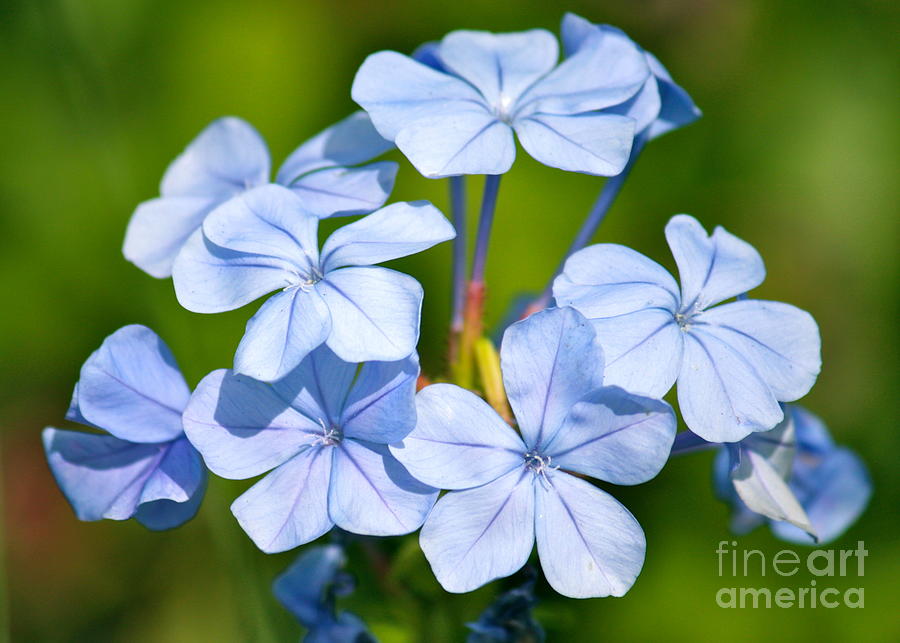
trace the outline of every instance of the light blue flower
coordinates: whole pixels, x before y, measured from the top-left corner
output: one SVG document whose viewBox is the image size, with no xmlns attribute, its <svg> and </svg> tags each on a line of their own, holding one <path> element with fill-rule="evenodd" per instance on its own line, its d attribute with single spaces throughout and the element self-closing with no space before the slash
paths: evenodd
<svg viewBox="0 0 900 643">
<path fill-rule="evenodd" d="M 634 133 L 634 121 L 626 116 L 595 111 L 627 101 L 641 89 L 650 73 L 644 54 L 629 39 L 602 32 L 588 36 L 577 53 L 557 66 L 558 44 L 552 33 L 539 29 L 501 35 L 478 31 L 453 31 L 437 45 L 429 44 L 416 53 L 418 60 L 393 51 L 380 51 L 368 57 L 357 73 L 352 90 L 353 99 L 367 111 L 380 135 L 394 142 L 420 172 L 429 178 L 468 174 L 502 174 L 511 168 L 515 155 L 514 130 L 522 147 L 539 162 L 561 169 L 607 176 L 618 174 L 628 161 Z"/>
<path fill-rule="evenodd" d="M 737 444 L 721 450 L 714 461 L 714 478 L 718 495 L 734 506 L 732 529 L 742 535 L 767 521 L 777 538 L 799 544 L 824 544 L 839 538 L 862 514 L 871 496 L 872 484 L 866 466 L 855 453 L 834 443 L 821 419 L 798 405 L 785 405 L 785 420 L 772 431 L 753 434 Z"/>
<path fill-rule="evenodd" d="M 123 249 L 125 257 L 147 273 L 158 278 L 170 277 L 174 259 L 191 234 L 199 227 L 207 214 L 220 204 L 249 189 L 269 183 L 270 177 L 270 158 L 265 142 L 249 123 L 237 117 L 222 117 L 206 127 L 169 166 L 161 182 L 160 197 L 140 203 L 129 222 Z M 382 207 L 392 189 L 397 169 L 394 162 L 378 162 L 358 167 L 394 147 L 376 132 L 364 112 L 356 112 L 303 144 L 292 153 L 277 172 L 276 183 L 289 187 L 302 199 L 305 210 L 321 218 L 367 213 Z"/>
<path fill-rule="evenodd" d="M 108 337 L 83 365 L 67 416 L 68 420 L 107 431 L 110 435 L 46 428 L 43 433 L 43 442 L 49 465 L 59 485 L 79 519 L 87 521 L 135 519 L 150 529 L 159 530 L 176 527 L 195 515 L 204 494 L 207 477 L 200 456 L 184 436 L 180 415 L 191 394 L 169 349 L 155 333 L 144 326 L 130 325 L 120 329 Z"/>
<path fill-rule="evenodd" d="M 612 497 L 567 470 L 617 484 L 635 485 L 653 478 L 666 462 L 675 432 L 675 415 L 665 402 L 632 395 L 619 388 L 602 386 L 602 351 L 587 320 L 571 307 L 540 312 L 506 330 L 501 350 L 503 381 L 522 437 L 477 395 L 451 384 L 437 384 L 424 388 L 416 397 L 418 420 L 412 433 L 390 449 L 415 478 L 435 487 L 453 490 L 438 501 L 421 530 L 420 545 L 442 587 L 451 592 L 468 592 L 494 579 L 510 575 L 525 564 L 536 540 L 544 575 L 557 592 L 575 598 L 622 595 L 630 588 L 642 568 L 646 538 L 634 517 Z"/>
<path fill-rule="evenodd" d="M 286 188 L 270 184 L 241 194 L 210 213 L 180 252 L 172 271 L 177 300 L 188 310 L 209 314 L 235 309 L 278 289 L 248 322 L 246 332 L 237 349 L 234 366 L 236 371 L 268 382 L 284 376 L 317 346 L 326 343 L 341 359 L 351 362 L 400 360 L 414 351 L 418 337 L 423 290 L 415 278 L 389 269 L 371 265 L 416 253 L 456 236 L 452 226 L 437 209 L 427 202 L 395 203 L 335 231 L 319 251 L 317 237 L 318 218 L 304 210 L 302 199 Z"/>
<path fill-rule="evenodd" d="M 242 527 L 261 550 L 269 553 L 285 551 L 311 541 L 329 531 L 334 524 L 352 533 L 383 536 L 409 533 L 420 526 L 436 497 L 437 491 L 413 479 L 388 450 L 387 444 L 404 438 L 415 424 L 415 385 L 419 370 L 415 355 L 398 362 L 369 362 L 362 366 L 341 361 L 326 347 L 319 347 L 286 377 L 270 385 L 226 370 L 213 371 L 199 383 L 184 415 L 184 429 L 212 472 L 229 479 L 246 479 L 273 470 L 232 503 L 232 511 Z"/>
<path fill-rule="evenodd" d="M 636 122 L 636 136 L 645 133 L 648 140 L 655 138 L 667 132 L 691 123 L 700 117 L 701 113 L 685 90 L 675 83 L 666 69 L 653 54 L 641 49 L 651 72 L 640 91 L 624 103 L 606 108 L 605 112 L 624 115 L 634 118 Z M 589 46 L 592 38 L 598 33 L 617 38 L 628 38 L 624 32 L 614 26 L 594 24 L 574 13 L 566 13 L 562 21 L 561 32 L 565 52 L 568 57 L 576 55 L 582 47 Z"/>
<path fill-rule="evenodd" d="M 342 570 L 346 563 L 346 557 L 341 546 L 333 544 L 305 550 L 292 565 L 274 581 L 273 590 L 276 597 L 309 631 L 303 639 L 304 643 L 370 643 L 375 641 L 362 621 L 355 615 L 346 611 L 336 612 L 336 597 L 345 596 L 352 592 L 352 580 Z"/>
<path fill-rule="evenodd" d="M 654 397 L 663 396 L 677 380 L 680 411 L 689 429 L 710 442 L 736 442 L 755 431 L 768 431 L 784 418 L 779 401 L 794 401 L 807 393 L 815 382 L 821 366 L 818 326 L 809 314 L 785 303 L 756 300 L 741 300 L 710 308 L 760 285 L 766 275 L 762 259 L 753 247 L 718 226 L 710 237 L 695 218 L 677 214 L 666 226 L 666 237 L 680 272 L 681 290 L 665 268 L 629 248 L 614 244 L 599 244 L 581 250 L 568 258 L 563 272 L 554 282 L 553 291 L 558 305 L 572 305 L 592 321 L 606 354 L 605 382 Z"/>
</svg>

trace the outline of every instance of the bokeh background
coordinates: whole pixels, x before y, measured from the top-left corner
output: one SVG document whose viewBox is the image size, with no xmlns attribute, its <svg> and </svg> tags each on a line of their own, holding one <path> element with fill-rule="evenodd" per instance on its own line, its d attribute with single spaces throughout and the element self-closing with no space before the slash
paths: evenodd
<svg viewBox="0 0 900 643">
<path fill-rule="evenodd" d="M 272 599 L 268 585 L 296 554 L 265 556 L 241 533 L 227 507 L 247 484 L 214 480 L 198 518 L 174 532 L 153 534 L 134 523 L 79 523 L 52 482 L 40 446 L 40 428 L 61 423 L 81 363 L 108 333 L 127 323 L 146 323 L 168 341 L 192 385 L 213 368 L 228 366 L 246 320 L 256 306 L 216 316 L 193 315 L 177 306 L 170 282 L 153 280 L 122 259 L 120 249 L 127 220 L 138 202 L 153 197 L 166 164 L 209 122 L 229 113 L 249 119 L 268 140 L 277 165 L 297 144 L 354 109 L 348 93 L 355 70 L 367 54 L 385 47 L 405 51 L 458 27 L 503 31 L 539 27 L 555 30 L 565 8 L 619 26 L 661 59 L 706 113 L 699 122 L 650 144 L 597 238 L 625 243 L 671 266 L 661 229 L 674 212 L 691 212 L 709 227 L 720 224 L 754 244 L 766 259 L 769 277 L 756 295 L 791 302 L 815 314 L 824 339 L 824 371 L 805 404 L 827 420 L 836 438 L 860 452 L 871 468 L 876 493 L 866 514 L 834 547 L 853 548 L 863 539 L 870 552 L 864 578 L 836 578 L 819 586 L 865 587 L 865 609 L 719 609 L 713 597 L 720 586 L 807 586 L 810 576 L 718 578 L 714 549 L 729 538 L 726 510 L 710 489 L 711 452 L 675 460 L 649 484 L 611 490 L 641 521 L 649 540 L 647 563 L 635 587 L 623 599 L 566 600 L 541 585 L 538 615 L 552 640 L 900 641 L 895 599 L 900 571 L 898 528 L 897 286 L 898 13 L 896 2 L 814 0 L 493 2 L 220 0 L 5 0 L 0 8 L 0 436 L 3 510 L 0 625 L 13 641 L 291 641 L 302 629 Z M 516 294 L 541 288 L 602 184 L 600 179 L 541 167 L 522 154 L 502 185 L 489 269 L 489 321 L 497 323 Z M 464 596 L 440 591 L 410 536 L 352 547 L 349 555 L 361 589 L 345 604 L 364 617 L 382 641 L 457 641 L 504 582 Z M 427 286 L 421 350 L 426 371 L 441 369 L 448 307 L 449 245 L 399 263 Z M 424 180 L 407 164 L 402 167 L 394 199 L 429 199 L 446 208 L 446 184 Z M 785 546 L 763 529 L 738 541 L 771 555 Z M 386 555 L 391 567 L 373 575 L 370 557 Z M 470 195 L 474 207 L 481 181 L 472 181 Z"/>
</svg>

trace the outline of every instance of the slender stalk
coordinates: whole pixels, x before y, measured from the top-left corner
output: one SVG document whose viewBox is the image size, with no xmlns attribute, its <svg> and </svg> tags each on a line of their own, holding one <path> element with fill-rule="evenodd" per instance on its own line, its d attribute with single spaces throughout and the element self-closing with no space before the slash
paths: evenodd
<svg viewBox="0 0 900 643">
<path fill-rule="evenodd" d="M 566 253 L 540 296 L 526 309 L 525 316 L 546 308 L 552 299 L 552 288 L 555 278 L 562 273 L 566 261 L 570 256 L 588 245 L 620 192 L 634 164 L 641 152 L 646 142 L 645 136 L 638 136 L 634 141 L 629 160 L 621 173 L 608 179 L 604 184 L 593 206 Z"/>
<path fill-rule="evenodd" d="M 453 244 L 452 291 L 452 311 L 449 341 L 449 358 L 451 364 L 456 363 L 460 335 L 462 331 L 466 288 L 467 231 L 466 220 L 466 193 L 464 176 L 450 177 L 450 198 L 452 218 L 456 234 Z"/>
<path fill-rule="evenodd" d="M 479 219 L 470 279 L 467 283 L 463 317 L 463 326 L 460 338 L 460 349 L 454 367 L 454 380 L 462 387 L 471 388 L 473 384 L 474 344 L 482 332 L 485 291 L 485 271 L 491 231 L 496 207 L 501 175 L 486 175 Z"/>
</svg>

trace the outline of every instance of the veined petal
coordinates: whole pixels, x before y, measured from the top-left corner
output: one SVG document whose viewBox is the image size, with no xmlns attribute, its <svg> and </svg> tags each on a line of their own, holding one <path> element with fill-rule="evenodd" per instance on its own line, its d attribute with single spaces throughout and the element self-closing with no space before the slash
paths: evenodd
<svg viewBox="0 0 900 643">
<path fill-rule="evenodd" d="M 484 100 L 477 90 L 462 80 L 435 70 L 395 51 L 382 51 L 371 55 L 363 62 L 354 79 L 351 94 L 353 99 L 366 110 L 379 134 L 389 140 L 394 140 L 403 128 L 422 118 L 436 116 L 447 116 L 475 106 L 484 106 Z"/>
<path fill-rule="evenodd" d="M 706 308 L 724 300 L 746 292 L 762 283 L 765 276 L 765 269 L 759 253 L 749 244 L 717 226 L 712 236 L 708 236 L 700 223 L 690 215 L 676 215 L 670 219 L 665 229 L 666 238 L 677 264 L 681 281 L 682 302 L 685 309 L 694 311 Z"/>
<path fill-rule="evenodd" d="M 552 458 L 550 464 L 620 485 L 640 484 L 655 477 L 668 460 L 676 430 L 677 421 L 672 408 L 663 401 L 631 394 L 620 388 L 607 386 L 591 393 L 573 406 L 561 429 L 544 451 Z"/>
<path fill-rule="evenodd" d="M 157 500 L 140 504 L 133 518 L 149 529 L 155 531 L 167 530 L 180 526 L 195 516 L 204 497 L 207 484 L 207 476 L 204 469 L 200 485 L 189 499 L 183 502 L 177 502 L 166 499 Z"/>
<path fill-rule="evenodd" d="M 378 267 L 349 267 L 330 272 L 315 286 L 330 309 L 332 320 L 332 331 L 326 343 L 341 359 L 349 362 L 392 361 L 406 357 L 414 351 L 418 339 L 421 306 L 423 294 L 422 286 L 412 277 L 389 269 Z"/>
<path fill-rule="evenodd" d="M 547 31 L 540 28 L 521 32 L 497 34 L 483 31 L 460 30 L 449 33 L 442 40 L 439 49 L 440 60 L 449 72 L 461 77 L 477 88 L 487 103 L 500 110 L 511 107 L 521 94 L 555 66 L 558 56 L 558 45 L 555 37 Z"/>
<path fill-rule="evenodd" d="M 662 266 L 632 249 L 616 244 L 596 244 L 576 252 L 567 259 L 562 274 L 555 279 L 552 292 L 559 306 L 571 305 L 590 319 L 612 317 L 650 308 L 659 308 L 673 313 L 678 310 L 680 299 L 676 282 Z"/>
<path fill-rule="evenodd" d="M 271 385 L 222 369 L 210 373 L 198 385 L 184 413 L 184 429 L 195 448 L 199 450 L 210 470 L 223 478 L 242 479 L 256 476 L 285 462 L 314 442 L 316 436 L 322 434 L 322 428 L 315 420 L 305 416 L 290 406 L 290 400 L 282 398 Z"/>
<path fill-rule="evenodd" d="M 563 17 L 560 28 L 560 33 L 564 51 L 566 56 L 569 57 L 576 53 L 587 39 L 601 27 L 594 24 L 582 17 L 572 12 L 566 12 Z"/>
<path fill-rule="evenodd" d="M 646 547 L 644 534 L 638 522 L 626 508 L 608 494 L 586 482 L 565 473 L 551 471 L 543 483 L 534 485 L 536 500 L 535 530 L 541 565 L 548 583 L 560 594 L 573 598 L 585 598 L 624 595 L 634 583 L 643 565 Z"/>
<path fill-rule="evenodd" d="M 417 479 L 441 489 L 463 489 L 482 485 L 524 465 L 524 454 L 527 448 L 512 428 L 504 422 L 486 402 L 471 392 L 454 385 L 441 383 L 426 387 L 416 395 L 416 425 L 412 432 L 399 443 L 391 445 L 391 451 Z"/>
<path fill-rule="evenodd" d="M 202 197 L 169 197 L 149 200 L 140 204 L 132 215 L 127 228 L 123 249 L 125 258 L 153 277 L 162 278 L 171 276 L 172 268 L 175 258 L 192 233 L 199 228 L 207 214 L 218 204 L 219 200 Z"/>
<path fill-rule="evenodd" d="M 710 442 L 736 442 L 756 431 L 766 431 L 776 426 L 783 418 L 783 412 L 769 388 L 749 362 L 727 344 L 695 327 L 685 335 L 684 355 L 678 380 L 678 397 L 681 414 L 689 429 Z"/>
<path fill-rule="evenodd" d="M 661 108 L 661 102 L 659 86 L 656 78 L 651 73 L 640 90 L 625 102 L 604 109 L 602 113 L 615 114 L 631 118 L 635 121 L 634 131 L 636 136 L 645 132 L 655 124 Z"/>
<path fill-rule="evenodd" d="M 807 394 L 815 382 L 821 367 L 821 341 L 816 323 L 810 314 L 786 303 L 755 300 L 742 300 L 716 307 L 703 313 L 704 330 L 736 348 L 753 365 L 779 401 L 793 401 Z"/>
<path fill-rule="evenodd" d="M 168 441 L 182 435 L 181 414 L 190 396 L 190 391 L 169 349 L 156 333 L 142 325 L 128 325 L 106 338 L 100 348 L 92 354 L 82 367 L 78 387 L 78 406 L 81 414 L 92 424 L 101 427 L 117 437 L 130 442 L 151 443 Z"/>
<path fill-rule="evenodd" d="M 185 436 L 167 444 L 165 451 L 155 469 L 145 482 L 140 498 L 141 504 L 164 500 L 180 503 L 187 502 L 205 485 L 206 473 L 201 456 Z"/>
<path fill-rule="evenodd" d="M 328 347 L 323 345 L 313 351 L 301 362 L 299 366 L 282 379 L 272 383 L 273 388 L 278 395 L 305 416 L 317 421 L 321 420 L 332 426 L 340 425 L 341 414 L 353 382 L 357 374 L 358 364 L 342 361 Z"/>
<path fill-rule="evenodd" d="M 395 162 L 383 161 L 356 168 L 326 168 L 304 175 L 293 182 L 289 187 L 302 201 L 305 210 L 319 218 L 365 214 L 378 209 L 383 205 L 392 191 L 399 166 Z"/>
<path fill-rule="evenodd" d="M 278 293 L 267 300 L 247 323 L 246 329 L 235 354 L 234 371 L 260 380 L 269 381 L 281 379 L 297 366 L 310 352 L 324 343 L 331 330 L 331 317 L 327 306 L 318 292 L 313 288 L 306 289 L 299 286 Z"/>
<path fill-rule="evenodd" d="M 169 166 L 162 180 L 161 189 L 162 196 L 191 196 L 216 197 L 223 200 L 254 186 L 268 181 L 270 169 L 269 155 L 264 141 L 252 126 L 244 120 L 234 117 L 225 117 L 216 120 L 206 127 Z"/>
<path fill-rule="evenodd" d="M 416 424 L 416 409 L 415 405 L 416 383 L 419 372 L 418 357 L 414 354 L 406 359 L 394 362 L 368 362 L 362 366 L 346 401 L 340 420 L 345 436 L 382 444 L 389 444 L 405 438 Z"/>
<path fill-rule="evenodd" d="M 512 130 L 509 125 L 478 105 L 472 105 L 448 114 L 424 117 L 414 121 L 400 130 L 395 139 L 397 145 L 419 172 L 429 178 L 440 178 L 457 175 L 476 174 L 498 175 L 508 172 L 515 158 L 515 145 Z"/>
<path fill-rule="evenodd" d="M 614 176 L 623 170 L 628 161 L 635 132 L 635 120 L 626 116 L 602 113 L 585 113 L 573 115 L 557 115 L 541 113 L 534 113 L 515 120 L 513 124 L 521 144 L 530 155 L 543 164 L 565 170 L 604 176 Z"/>
<path fill-rule="evenodd" d="M 645 52 L 651 72 L 656 79 L 661 105 L 658 116 L 649 128 L 648 133 L 650 140 L 670 131 L 687 125 L 698 119 L 702 114 L 686 91 L 675 83 L 666 69 L 652 53 Z"/>
<path fill-rule="evenodd" d="M 427 201 L 395 203 L 340 228 L 329 237 L 322 249 L 322 270 L 328 272 L 348 265 L 371 265 L 417 253 L 456 236 L 454 228 L 439 210 Z"/>
<path fill-rule="evenodd" d="M 328 504 L 329 515 L 338 526 L 352 533 L 381 536 L 407 534 L 419 528 L 437 498 L 438 490 L 428 486 L 413 478 L 391 454 L 387 446 L 345 438 L 335 450 Z"/>
<path fill-rule="evenodd" d="M 420 536 L 420 545 L 437 579 L 446 591 L 456 593 L 471 591 L 495 579 L 511 575 L 525 564 L 533 548 L 534 540 L 535 505 L 534 476 L 523 469 L 508 473 L 495 481 L 476 488 L 448 493 L 437 502 L 422 529 Z"/>
<path fill-rule="evenodd" d="M 266 553 L 275 553 L 289 550 L 313 540 L 330 530 L 334 523 L 328 516 L 328 490 L 330 482 L 333 447 L 317 446 L 303 451 L 267 475 L 234 501 L 230 508 L 241 526 L 259 548 Z"/>
<path fill-rule="evenodd" d="M 604 354 L 588 321 L 572 307 L 541 311 L 511 326 L 506 330 L 501 347 L 501 365 L 506 392 L 523 437 L 529 448 L 539 448 L 552 440 L 573 404 L 602 385 Z"/>
</svg>

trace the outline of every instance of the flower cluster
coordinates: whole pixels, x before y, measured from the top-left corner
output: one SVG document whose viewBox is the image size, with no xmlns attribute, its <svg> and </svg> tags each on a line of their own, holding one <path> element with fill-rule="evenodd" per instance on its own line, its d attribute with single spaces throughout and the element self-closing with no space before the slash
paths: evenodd
<svg viewBox="0 0 900 643">
<path fill-rule="evenodd" d="M 869 496 L 868 478 L 859 458 L 833 444 L 819 421 L 792 403 L 810 391 L 821 368 L 819 331 L 811 315 L 788 304 L 746 298 L 764 279 L 763 260 L 751 245 L 719 227 L 710 236 L 693 216 L 675 215 L 664 228 L 681 280 L 635 250 L 609 243 L 585 247 L 646 143 L 699 117 L 700 112 L 661 64 L 618 29 L 567 14 L 562 23 L 563 60 L 555 37 L 544 29 L 508 34 L 459 30 L 408 55 L 384 51 L 367 57 L 353 81 L 352 96 L 365 111 L 353 114 L 297 148 L 269 183 L 270 159 L 261 137 L 241 119 L 222 118 L 205 129 L 167 169 L 159 198 L 140 204 L 127 228 L 124 256 L 154 277 L 171 276 L 177 301 L 198 314 L 234 310 L 273 292 L 248 322 L 230 369 L 213 370 L 191 392 L 162 341 L 145 326 L 128 326 L 112 334 L 84 365 L 67 419 L 108 431 L 109 435 L 46 428 L 43 441 L 53 473 L 81 520 L 134 518 L 152 529 L 172 528 L 195 515 L 206 485 L 206 469 L 223 478 L 243 480 L 266 474 L 234 501 L 230 509 L 247 535 L 264 553 L 281 552 L 309 543 L 337 527 L 351 535 L 396 536 L 420 530 L 419 543 L 438 581 L 448 592 L 468 592 L 525 567 L 536 544 L 543 576 L 558 593 L 571 597 L 623 596 L 633 585 L 643 566 L 648 541 L 636 517 L 590 479 L 630 486 L 654 479 L 673 453 L 724 444 L 716 465 L 720 495 L 735 503 L 738 528 L 770 518 L 777 536 L 798 542 L 835 537 L 859 516 Z M 511 169 L 516 137 L 525 151 L 549 167 L 611 177 L 545 295 L 503 333 L 499 354 L 483 332 L 484 269 L 501 174 Z M 456 238 L 455 303 L 449 373 L 422 375 L 417 354 L 424 289 L 415 278 L 378 265 Z M 370 640 L 359 618 L 333 609 L 344 552 L 333 545 L 309 550 L 275 583 L 276 596 L 311 630 L 310 640 Z M 427 201 L 386 204 L 398 166 L 374 159 L 395 146 L 426 177 L 452 177 L 454 224 Z M 462 176 L 488 174 L 471 272 L 467 279 Z M 531 589 L 511 597 L 520 627 L 544 636 L 529 614 Z M 318 243 L 319 220 L 352 215 L 359 217 Z M 473 628 L 478 636 L 506 636 L 490 610 Z M 689 430 L 676 437 L 676 412 L 662 399 L 676 383 L 680 413 Z"/>
</svg>

